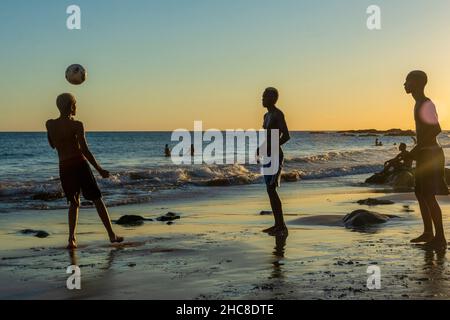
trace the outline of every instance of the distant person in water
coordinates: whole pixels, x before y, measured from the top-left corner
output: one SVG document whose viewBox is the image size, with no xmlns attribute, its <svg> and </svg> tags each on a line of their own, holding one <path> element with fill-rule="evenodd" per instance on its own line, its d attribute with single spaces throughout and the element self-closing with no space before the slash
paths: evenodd
<svg viewBox="0 0 450 320">
<path fill-rule="evenodd" d="M 412 164 L 413 160 L 412 160 L 410 152 L 407 151 L 407 146 L 405 143 L 401 143 L 399 147 L 399 149 L 400 153 L 394 158 L 390 160 L 385 162 L 384 167 L 384 169 L 382 173 L 385 174 L 389 173 L 390 171 L 409 170 L 412 168 Z"/>
<path fill-rule="evenodd" d="M 266 187 L 275 221 L 275 225 L 262 231 L 274 236 L 286 235 L 288 234 L 288 230 L 284 221 L 282 206 L 277 190 L 280 185 L 281 173 L 284 157 L 281 147 L 283 145 L 290 140 L 290 136 L 283 112 L 279 109 L 276 106 L 279 96 L 277 89 L 269 87 L 264 91 L 262 99 L 262 104 L 268 111 L 264 116 L 263 128 L 267 130 L 268 134 L 267 141 L 267 154 L 270 158 L 271 147 L 270 145 L 272 130 L 279 129 L 279 166 L 276 174 L 272 175 L 265 175 L 264 178 L 266 185 Z"/>
<path fill-rule="evenodd" d="M 442 148 L 438 142 L 436 137 L 441 133 L 441 129 L 438 119 L 436 108 L 432 101 L 425 96 L 424 90 L 428 80 L 427 74 L 422 71 L 412 71 L 407 77 L 404 86 L 406 93 L 411 94 L 415 101 L 414 114 L 416 125 L 417 144 L 410 153 L 416 162 L 416 169 L 415 178 L 416 184 L 415 191 L 417 199 L 419 203 L 424 226 L 424 234 L 410 242 L 417 243 L 425 242 L 427 248 L 440 249 L 447 248 L 447 243 L 444 232 L 441 209 L 436 199 L 436 195 L 448 195 L 449 193 L 445 178 L 445 157 Z M 433 224 L 435 229 L 433 234 Z"/>
<path fill-rule="evenodd" d="M 170 151 L 169 147 L 167 143 L 165 146 L 165 152 L 164 150 L 165 154 L 165 157 L 171 157 L 171 149 Z"/>
<path fill-rule="evenodd" d="M 380 147 L 378 146 L 383 146 L 383 145 L 382 141 L 377 138 L 376 138 L 375 142 L 375 146 Z"/>
<path fill-rule="evenodd" d="M 84 198 L 93 202 L 102 221 L 108 233 L 111 243 L 119 243 L 123 241 L 123 238 L 116 235 L 112 228 L 111 222 L 100 191 L 92 172 L 89 163 L 96 169 L 103 178 L 107 178 L 111 175 L 99 165 L 90 151 L 86 140 L 83 123 L 72 118 L 76 115 L 76 99 L 70 94 L 67 93 L 59 95 L 56 102 L 60 113 L 60 118 L 48 120 L 46 124 L 49 144 L 52 148 L 57 150 L 59 159 L 60 178 L 63 190 L 67 199 L 70 204 L 69 213 L 69 231 L 68 248 L 73 249 L 77 247 L 76 234 L 76 229 L 80 204 L 80 192 L 82 192 Z"/>
</svg>

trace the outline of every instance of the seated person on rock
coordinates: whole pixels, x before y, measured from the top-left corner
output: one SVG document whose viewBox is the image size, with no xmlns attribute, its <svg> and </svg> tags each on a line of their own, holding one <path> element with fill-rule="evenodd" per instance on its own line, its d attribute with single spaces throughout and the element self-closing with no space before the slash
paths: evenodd
<svg viewBox="0 0 450 320">
<path fill-rule="evenodd" d="M 400 153 L 394 158 L 390 160 L 385 162 L 384 166 L 384 170 L 381 172 L 384 174 L 391 172 L 391 168 L 393 172 L 401 170 L 409 170 L 412 168 L 412 164 L 413 160 L 412 159 L 409 151 L 407 151 L 407 147 L 405 143 L 401 143 L 399 147 L 399 149 Z"/>
</svg>

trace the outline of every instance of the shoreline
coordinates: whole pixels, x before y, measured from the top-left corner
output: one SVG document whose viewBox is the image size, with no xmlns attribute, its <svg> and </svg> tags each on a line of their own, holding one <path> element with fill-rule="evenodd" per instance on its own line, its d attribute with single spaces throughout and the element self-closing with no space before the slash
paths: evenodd
<svg viewBox="0 0 450 320">
<path fill-rule="evenodd" d="M 450 299 L 450 278 L 445 271 L 446 259 L 409 244 L 409 239 L 421 231 L 420 215 L 413 194 L 388 194 L 369 188 L 327 184 L 308 181 L 300 183 L 284 184 L 280 190 L 290 234 L 287 239 L 270 237 L 260 232 L 272 222 L 272 217 L 258 214 L 270 207 L 263 186 L 218 187 L 213 189 L 214 195 L 208 194 L 186 199 L 110 208 L 111 218 L 115 219 L 125 214 L 137 214 L 152 218 L 170 211 L 181 213 L 181 219 L 170 225 L 160 222 L 145 222 L 144 226 L 130 227 L 113 226 L 127 239 L 123 245 L 109 245 L 98 218 L 92 209 L 81 210 L 78 236 L 80 247 L 76 252 L 76 260 L 64 249 L 67 229 L 65 209 L 50 212 L 24 212 L 18 216 L 1 214 L 0 237 L 4 244 L 0 254 L 0 298 L 11 299 L 235 299 L 400 299 L 438 298 Z M 324 215 L 342 216 L 356 209 L 368 209 L 384 214 L 398 214 L 401 218 L 362 232 L 338 227 L 293 224 L 300 217 Z M 70 291 L 65 288 L 66 268 L 75 261 L 82 271 L 82 291 Z M 367 290 L 367 267 L 371 265 L 381 266 L 383 278 L 381 290 Z M 23 226 L 49 230 L 50 237 L 43 240 L 15 233 Z M 371 207 L 361 206 L 354 202 L 368 197 L 395 200 L 395 205 Z M 450 212 L 450 201 L 448 197 L 441 202 L 444 212 Z M 403 212 L 403 205 L 409 205 L 414 212 Z M 450 220 L 444 214 L 446 226 Z"/>
</svg>

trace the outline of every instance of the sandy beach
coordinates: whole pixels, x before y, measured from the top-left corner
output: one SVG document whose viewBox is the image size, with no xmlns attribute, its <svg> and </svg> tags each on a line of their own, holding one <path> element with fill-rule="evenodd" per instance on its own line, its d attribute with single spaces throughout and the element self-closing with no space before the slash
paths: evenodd
<svg viewBox="0 0 450 320">
<path fill-rule="evenodd" d="M 269 1 L 157 1 L 81 0 L 76 2 L 0 0 L 0 89 L 0 299 L 12 305 L 15 300 L 79 300 L 149 300 L 156 308 L 145 306 L 151 318 L 168 299 L 175 305 L 241 304 L 293 300 L 294 315 L 306 314 L 296 301 L 413 300 L 450 300 L 450 275 L 448 245 L 450 238 L 450 76 L 448 39 L 450 0 L 419 1 L 303 0 Z M 227 315 L 284 318 L 288 309 L 264 312 L 236 308 Z M 172 309 L 171 315 L 206 315 L 206 309 L 193 307 L 189 312 Z M 120 309 L 119 304 L 98 311 Z"/>
<path fill-rule="evenodd" d="M 271 215 L 260 215 L 260 211 L 270 209 L 261 185 L 208 188 L 197 188 L 192 197 L 168 201 L 164 197 L 149 204 L 115 207 L 111 208 L 111 217 L 116 219 L 125 214 L 135 214 L 150 218 L 155 218 L 170 211 L 181 214 L 181 219 L 169 226 L 165 222 L 147 221 L 142 226 L 130 227 L 114 226 L 126 238 L 125 244 L 109 245 L 94 210 L 88 209 L 81 210 L 78 237 L 80 248 L 72 253 L 64 249 L 66 242 L 66 210 L 20 212 L 0 215 L 0 239 L 3 244 L 0 253 L 0 299 L 341 299 L 449 299 L 450 278 L 445 254 L 438 254 L 410 244 L 409 240 L 422 231 L 419 209 L 412 193 L 402 194 L 385 193 L 382 189 L 359 186 L 331 187 L 333 179 L 324 183 L 309 181 L 282 185 L 281 193 L 290 233 L 287 239 L 271 237 L 259 232 L 273 221 Z M 359 231 L 333 226 L 299 223 L 299 218 L 327 215 L 342 217 L 355 209 L 366 209 L 399 217 L 379 226 Z M 74 263 L 81 268 L 82 290 L 67 290 L 66 285 L 66 268 Z M 366 285 L 368 276 L 367 269 L 370 265 L 380 266 L 381 274 L 381 290 L 369 290 Z M 372 207 L 357 205 L 356 201 L 370 197 L 393 200 L 396 204 Z M 46 231 L 51 235 L 43 239 L 18 233 L 27 228 Z M 449 225 L 450 198 L 439 199 L 443 208 L 445 223 Z M 334 179 L 337 184 L 343 177 Z"/>
</svg>

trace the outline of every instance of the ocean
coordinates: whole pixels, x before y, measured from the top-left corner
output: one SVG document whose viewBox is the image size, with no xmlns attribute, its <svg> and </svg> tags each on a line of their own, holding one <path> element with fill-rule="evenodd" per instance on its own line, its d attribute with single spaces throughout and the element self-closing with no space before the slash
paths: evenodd
<svg viewBox="0 0 450 320">
<path fill-rule="evenodd" d="M 219 188 L 234 185 L 263 184 L 258 165 L 174 165 L 170 158 L 164 157 L 164 147 L 166 143 L 172 148 L 177 142 L 171 142 L 171 132 L 93 132 L 87 134 L 88 142 L 99 163 L 112 174 L 111 178 L 98 180 L 108 206 L 116 206 L 150 202 L 163 192 L 166 197 L 178 197 L 180 192 L 185 195 L 199 187 Z M 397 137 L 379 136 L 384 146 L 374 147 L 375 136 L 347 135 L 336 132 L 292 132 L 292 139 L 283 148 L 285 155 L 284 173 L 285 187 L 289 188 L 289 183 L 302 183 L 303 180 L 316 181 L 322 184 L 331 178 L 344 177 L 342 184 L 362 184 L 361 175 L 373 173 L 381 169 L 384 162 L 397 154 L 397 145 L 403 141 L 411 148 L 414 141 L 409 137 Z M 61 193 L 58 171 L 57 153 L 49 147 L 45 133 L 0 133 L 0 212 L 10 212 L 26 210 L 49 210 L 65 208 L 67 204 Z M 449 132 L 444 132 L 439 139 L 449 160 L 450 137 Z M 245 150 L 235 150 L 237 155 Z M 91 204 L 85 202 L 86 207 Z"/>
</svg>

